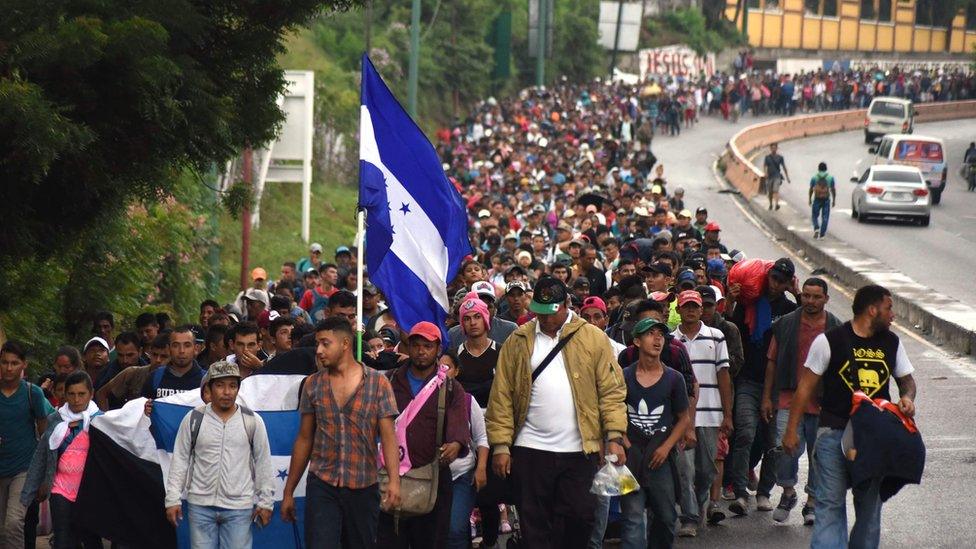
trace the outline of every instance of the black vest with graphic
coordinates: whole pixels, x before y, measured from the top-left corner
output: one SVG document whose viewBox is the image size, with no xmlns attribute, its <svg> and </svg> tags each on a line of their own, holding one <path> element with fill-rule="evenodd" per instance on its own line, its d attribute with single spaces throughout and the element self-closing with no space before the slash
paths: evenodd
<svg viewBox="0 0 976 549">
<path fill-rule="evenodd" d="M 853 392 L 859 388 L 872 399 L 879 398 L 890 400 L 889 382 L 894 371 L 899 343 L 899 337 L 890 331 L 875 335 L 870 338 L 856 336 L 849 321 L 840 326 L 826 331 L 825 336 L 830 346 L 830 360 L 826 371 L 822 377 L 823 385 L 823 394 L 821 404 L 820 426 L 841 429 L 845 428 L 849 418 Z"/>
</svg>

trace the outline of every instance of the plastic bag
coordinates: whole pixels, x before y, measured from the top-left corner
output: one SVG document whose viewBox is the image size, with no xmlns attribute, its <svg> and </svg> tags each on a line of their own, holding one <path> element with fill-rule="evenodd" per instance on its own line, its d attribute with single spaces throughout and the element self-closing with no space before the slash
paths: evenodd
<svg viewBox="0 0 976 549">
<path fill-rule="evenodd" d="M 765 288 L 767 273 L 775 262 L 761 259 L 749 259 L 735 264 L 729 271 L 728 282 L 729 287 L 737 283 L 741 285 L 740 291 L 737 302 L 745 306 L 752 305 L 762 294 Z"/>
<path fill-rule="evenodd" d="M 590 492 L 600 496 L 620 496 L 636 491 L 640 487 L 636 479 L 630 470 L 624 465 L 616 466 L 617 455 L 605 455 L 606 463 L 595 475 L 591 487 Z"/>
</svg>

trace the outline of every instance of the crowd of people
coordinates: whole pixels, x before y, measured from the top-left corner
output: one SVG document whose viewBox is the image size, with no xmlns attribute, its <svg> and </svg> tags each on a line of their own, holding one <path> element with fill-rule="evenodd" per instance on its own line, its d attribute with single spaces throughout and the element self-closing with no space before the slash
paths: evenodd
<svg viewBox="0 0 976 549">
<path fill-rule="evenodd" d="M 272 507 L 266 428 L 258 415 L 234 403 L 241 380 L 287 354 L 315 350 L 298 406 L 302 419 L 280 508 L 286 521 L 296 518 L 294 492 L 306 467 L 305 538 L 307 547 L 494 547 L 502 535 L 520 538 L 523 547 L 602 547 L 613 507 L 619 506 L 619 537 L 625 547 L 668 547 L 734 515 L 769 512 L 784 523 L 799 502 L 798 460 L 806 447 L 809 467 L 800 514 L 817 548 L 847 545 L 847 463 L 840 444 L 856 386 L 893 401 L 908 418 L 915 412 L 911 362 L 890 326 L 893 316 L 890 292 L 876 285 L 857 290 L 851 315 L 828 311 L 828 284 L 816 276 L 800 282 L 789 257 L 763 263 L 751 293 L 729 273 L 750 261 L 744 245 L 723 239 L 721 213 L 688 201 L 680 183 L 651 151 L 661 113 L 707 109 L 709 91 L 684 89 L 645 94 L 640 87 L 597 82 L 561 85 L 479 104 L 468 120 L 437 132 L 435 145 L 470 214 L 471 253 L 447 291 L 453 302 L 446 325 L 399 326 L 380 289 L 357 275 L 356 248 L 341 245 L 326 259 L 323 245 L 311 244 L 308 257 L 283 263 L 275 280 L 260 266 L 251 272 L 253 284 L 226 305 L 207 299 L 194 322 L 178 326 L 165 314 L 144 313 L 131 326 L 117 327 L 112 313 L 93 314 L 92 336 L 81 348 L 61 347 L 49 372 L 27 381 L 28 346 L 9 340 L 0 350 L 0 510 L 3 547 L 33 546 L 40 502 L 49 502 L 56 547 L 99 546 L 101 542 L 70 516 L 85 464 L 90 418 L 143 397 L 148 415 L 154 399 L 199 390 L 208 404 L 188 415 L 180 428 L 162 512 L 177 525 L 186 501 L 194 547 L 249 547 L 251 523 L 268 524 Z M 858 547 L 878 546 L 880 536 L 879 481 L 855 487 L 857 520 L 849 542 Z M 595 472 L 608 458 L 632 470 L 641 488 L 613 500 L 590 492 Z M 404 476 L 404 465 L 439 479 L 428 487 L 431 504 L 423 513 L 402 513 L 408 481 L 422 485 L 424 476 Z M 849 357 L 866 348 L 885 366 L 864 377 L 847 366 Z M 747 77 L 728 82 L 732 89 L 758 82 L 790 82 L 784 78 Z M 365 326 L 360 360 L 354 329 Z M 883 80 L 898 94 L 905 84 L 896 78 Z M 896 381 L 899 399 L 889 395 L 889 379 Z"/>
</svg>

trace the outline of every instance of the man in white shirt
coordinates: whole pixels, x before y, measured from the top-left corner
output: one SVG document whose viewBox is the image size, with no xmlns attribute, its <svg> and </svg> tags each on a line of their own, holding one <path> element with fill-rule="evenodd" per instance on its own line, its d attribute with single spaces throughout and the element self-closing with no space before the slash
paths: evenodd
<svg viewBox="0 0 976 549">
<path fill-rule="evenodd" d="M 681 520 L 680 537 L 696 537 L 699 524 L 706 518 L 713 523 L 723 520 L 726 514 L 718 508 L 717 502 L 709 500 L 710 487 L 717 472 L 715 461 L 718 449 L 718 437 L 720 432 L 728 434 L 732 427 L 732 385 L 729 373 L 729 358 L 724 335 L 720 330 L 707 326 L 701 321 L 702 305 L 701 295 L 696 290 L 685 290 L 677 296 L 677 310 L 681 318 L 681 323 L 671 334 L 686 346 L 700 388 L 698 397 L 693 407 L 696 411 L 694 423 L 695 446 L 685 450 L 679 465 L 683 493 Z"/>
<path fill-rule="evenodd" d="M 523 541 L 527 547 L 581 549 L 587 546 L 594 523 L 596 499 L 589 491 L 602 452 L 615 455 L 620 465 L 626 462 L 622 433 L 626 429 L 625 384 L 605 333 L 570 312 L 568 288 L 560 280 L 546 276 L 536 284 L 529 309 L 538 316 L 514 332 L 502 346 L 486 416 L 486 426 L 493 451 L 492 469 L 502 479 L 512 474 L 519 499 Z"/>
<path fill-rule="evenodd" d="M 174 452 L 166 485 L 166 516 L 175 528 L 182 517 L 181 499 L 185 488 L 190 526 L 190 542 L 193 547 L 223 547 L 227 549 L 251 548 L 251 522 L 258 522 L 262 526 L 269 524 L 273 507 L 273 490 L 270 448 L 267 432 L 262 419 L 253 412 L 236 404 L 241 378 L 237 365 L 224 361 L 219 361 L 210 366 L 207 383 L 211 394 L 211 403 L 198 408 L 186 415 L 179 428 L 174 447 Z"/>
</svg>

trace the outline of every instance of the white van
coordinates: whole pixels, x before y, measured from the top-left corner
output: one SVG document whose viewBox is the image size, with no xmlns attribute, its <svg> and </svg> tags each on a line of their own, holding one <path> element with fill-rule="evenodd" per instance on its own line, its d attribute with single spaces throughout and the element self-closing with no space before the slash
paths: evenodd
<svg viewBox="0 0 976 549">
<path fill-rule="evenodd" d="M 906 99 L 885 96 L 874 98 L 868 108 L 865 116 L 864 129 L 865 143 L 873 143 L 875 139 L 883 135 L 893 133 L 912 134 L 914 127 L 914 120 L 915 110 L 911 101 Z"/>
<path fill-rule="evenodd" d="M 883 136 L 878 146 L 869 148 L 869 152 L 875 156 L 873 164 L 896 164 L 916 167 L 920 169 L 932 194 L 932 204 L 939 204 L 946 185 L 947 167 L 944 141 L 938 138 L 914 135 L 890 134 Z"/>
</svg>

